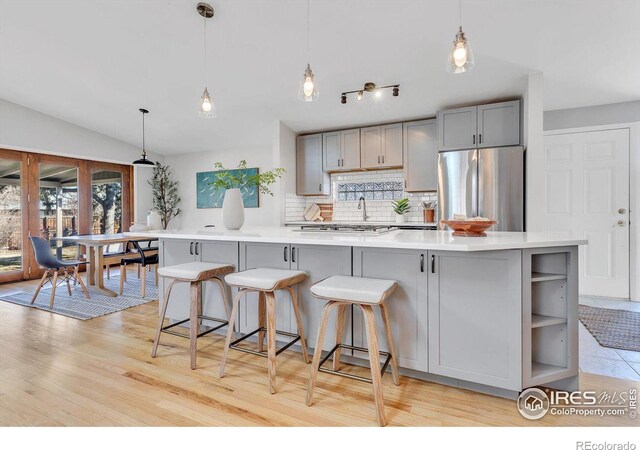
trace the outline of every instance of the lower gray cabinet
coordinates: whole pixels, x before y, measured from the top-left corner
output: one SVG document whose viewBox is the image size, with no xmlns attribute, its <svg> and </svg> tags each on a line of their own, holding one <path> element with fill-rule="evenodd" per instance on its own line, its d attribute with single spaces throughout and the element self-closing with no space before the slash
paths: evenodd
<svg viewBox="0 0 640 450">
<path fill-rule="evenodd" d="M 198 253 L 197 257 L 200 261 L 204 262 L 232 264 L 237 271 L 239 266 L 238 257 L 238 242 L 230 242 L 220 241 L 216 242 L 211 241 L 207 242 L 198 242 Z M 203 314 L 212 317 L 226 320 L 226 312 L 218 283 L 212 282 L 205 282 L 202 287 L 203 305 Z M 232 305 L 232 290 L 227 287 L 228 310 L 231 311 Z M 226 327 L 219 330 L 219 334 L 226 334 Z M 215 326 L 215 323 L 210 324 Z"/>
<path fill-rule="evenodd" d="M 353 276 L 389 279 L 395 279 L 400 286 L 386 302 L 400 367 L 428 372 L 427 293 L 426 252 L 416 250 L 369 248 L 353 248 Z M 353 306 L 353 337 L 354 345 L 367 348 L 366 337 L 362 313 L 358 306 Z M 374 307 L 377 319 L 376 326 L 382 352 L 388 349 L 382 320 L 379 311 Z M 356 356 L 367 358 L 367 355 L 356 352 Z"/>
<path fill-rule="evenodd" d="M 286 244 L 256 243 L 240 243 L 240 270 L 246 270 L 256 268 L 290 269 L 290 245 Z M 239 332 L 248 333 L 258 328 L 258 293 L 248 293 L 240 303 L 239 312 Z M 288 292 L 279 290 L 276 294 L 276 329 L 283 331 L 291 332 L 291 322 L 293 314 Z M 289 341 L 286 337 L 278 336 L 278 340 Z"/>
<path fill-rule="evenodd" d="M 522 382 L 522 325 L 521 296 L 522 286 L 520 249 L 495 252 L 428 252 L 429 312 L 429 372 L 458 379 L 514 390 L 521 390 Z"/>
<path fill-rule="evenodd" d="M 160 247 L 160 267 L 198 261 L 233 264 L 237 269 L 239 265 L 238 260 L 238 242 L 210 242 L 179 240 L 162 240 Z M 178 283 L 172 288 L 171 299 L 167 311 L 166 317 L 172 320 L 181 320 L 189 317 L 189 300 L 190 296 L 188 283 Z M 223 319 L 227 318 L 218 285 L 211 282 L 204 282 L 203 287 L 203 314 L 208 316 Z M 160 302 L 164 302 L 165 290 L 168 286 L 167 282 L 160 276 L 159 285 Z M 227 298 L 231 299 L 231 294 L 229 290 Z M 224 333 L 226 329 L 222 329 L 220 333 Z M 229 301 L 229 311 L 232 306 Z"/>
<path fill-rule="evenodd" d="M 300 307 L 305 335 L 309 348 L 315 348 L 318 331 L 323 308 L 327 302 L 313 296 L 310 291 L 310 287 L 315 283 L 333 275 L 351 275 L 351 247 L 336 247 L 320 245 L 292 245 L 292 269 L 306 271 L 309 275 L 307 279 L 299 285 L 298 291 Z M 325 334 L 323 349 L 330 350 L 335 344 L 335 313 L 333 313 Z M 350 315 L 349 311 L 345 323 L 344 338 L 343 342 L 350 343 L 351 339 Z M 297 329 L 295 318 L 292 314 L 291 323 L 292 330 Z"/>
<path fill-rule="evenodd" d="M 196 261 L 196 256 L 194 250 L 194 242 L 185 240 L 160 240 L 159 252 L 160 267 L 164 267 L 179 264 Z M 184 319 L 189 316 L 189 285 L 186 283 L 178 283 L 172 288 L 171 300 L 167 309 L 166 317 L 174 321 Z M 165 291 L 169 283 L 163 278 L 159 276 L 159 304 L 161 310 L 165 297 Z"/>
</svg>

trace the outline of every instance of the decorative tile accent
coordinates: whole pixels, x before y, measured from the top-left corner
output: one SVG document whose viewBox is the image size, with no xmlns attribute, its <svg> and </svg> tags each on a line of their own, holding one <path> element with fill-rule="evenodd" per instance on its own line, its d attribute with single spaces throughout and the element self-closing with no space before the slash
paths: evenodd
<svg viewBox="0 0 640 450">
<path fill-rule="evenodd" d="M 337 201 L 349 201 L 358 200 L 361 196 L 366 199 L 381 200 L 391 200 L 403 198 L 403 181 L 385 181 L 387 182 L 341 183 L 336 184 L 338 193 Z M 348 194 L 344 197 L 339 194 L 344 192 Z"/>
</svg>

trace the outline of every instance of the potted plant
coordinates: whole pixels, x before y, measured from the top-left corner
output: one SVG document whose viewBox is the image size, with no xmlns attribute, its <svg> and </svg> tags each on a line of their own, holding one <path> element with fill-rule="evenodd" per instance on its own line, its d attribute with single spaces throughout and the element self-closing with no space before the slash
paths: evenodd
<svg viewBox="0 0 640 450">
<path fill-rule="evenodd" d="M 409 198 L 405 198 L 397 200 L 392 202 L 394 212 L 397 214 L 396 219 L 396 223 L 402 223 L 406 221 L 405 215 L 410 209 Z"/>
<path fill-rule="evenodd" d="M 153 209 L 160 217 L 160 221 L 162 229 L 166 229 L 169 223 L 172 219 L 180 214 L 181 210 L 179 206 L 181 199 L 178 193 L 178 187 L 179 181 L 175 181 L 171 179 L 171 171 L 169 166 L 157 162 L 153 168 L 153 177 L 148 182 L 152 189 L 153 201 Z M 153 216 L 152 211 L 149 216 Z"/>
<path fill-rule="evenodd" d="M 254 187 L 258 189 L 260 193 L 274 196 L 268 186 L 276 182 L 285 173 L 285 169 L 281 168 L 277 168 L 263 173 L 249 173 L 247 170 L 247 164 L 245 160 L 241 160 L 236 170 L 230 170 L 225 168 L 222 163 L 216 162 L 214 166 L 218 170 L 215 181 L 211 184 L 216 190 L 221 189 L 225 190 L 223 205 L 223 225 L 229 230 L 237 230 L 241 228 L 244 222 L 244 205 L 242 197 L 242 189 Z"/>
</svg>

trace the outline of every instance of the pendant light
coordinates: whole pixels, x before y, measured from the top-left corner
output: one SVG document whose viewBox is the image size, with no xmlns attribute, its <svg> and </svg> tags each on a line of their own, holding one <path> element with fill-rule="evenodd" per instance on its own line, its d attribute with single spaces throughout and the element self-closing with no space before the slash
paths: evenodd
<svg viewBox="0 0 640 450">
<path fill-rule="evenodd" d="M 318 96 L 317 81 L 316 81 L 312 70 L 308 62 L 298 93 L 298 99 L 308 102 L 314 101 Z M 310 52 L 310 46 L 309 42 L 310 30 L 309 32 L 310 24 L 310 0 L 307 0 L 307 57 L 309 60 Z"/>
<path fill-rule="evenodd" d="M 139 110 L 142 114 L 142 151 L 141 158 L 133 162 L 133 165 L 148 166 L 155 166 L 155 164 L 147 158 L 145 146 L 145 127 L 144 120 L 145 114 L 147 114 L 150 112 L 148 110 L 141 108 Z"/>
<path fill-rule="evenodd" d="M 205 87 L 199 103 L 199 109 L 198 113 L 201 118 L 216 118 L 215 104 L 206 86 L 207 72 L 207 34 L 206 27 L 207 19 L 213 17 L 214 11 L 210 5 L 206 3 L 198 3 L 197 8 L 198 13 L 203 17 L 204 25 L 204 43 L 203 50 Z"/>
<path fill-rule="evenodd" d="M 462 0 L 459 1 L 459 29 L 453 42 L 453 46 L 450 52 L 448 60 L 447 69 L 450 72 L 456 74 L 465 72 L 471 69 L 474 64 L 474 57 L 462 27 Z"/>
</svg>

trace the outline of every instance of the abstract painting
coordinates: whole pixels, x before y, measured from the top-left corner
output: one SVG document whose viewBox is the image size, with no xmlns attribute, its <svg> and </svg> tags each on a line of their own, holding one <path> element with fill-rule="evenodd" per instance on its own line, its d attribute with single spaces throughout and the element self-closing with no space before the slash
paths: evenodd
<svg viewBox="0 0 640 450">
<path fill-rule="evenodd" d="M 222 189 L 216 190 L 211 184 L 216 180 L 218 171 L 208 171 L 206 172 L 200 172 L 196 173 L 197 205 L 197 209 L 210 208 L 222 208 L 224 197 L 226 190 Z M 259 207 L 259 190 L 257 186 L 246 187 L 245 185 L 241 190 L 245 208 L 250 208 Z M 249 168 L 245 169 L 238 169 L 228 170 L 228 172 L 240 174 L 244 172 L 246 175 L 250 176 L 258 174 L 258 168 Z"/>
</svg>

